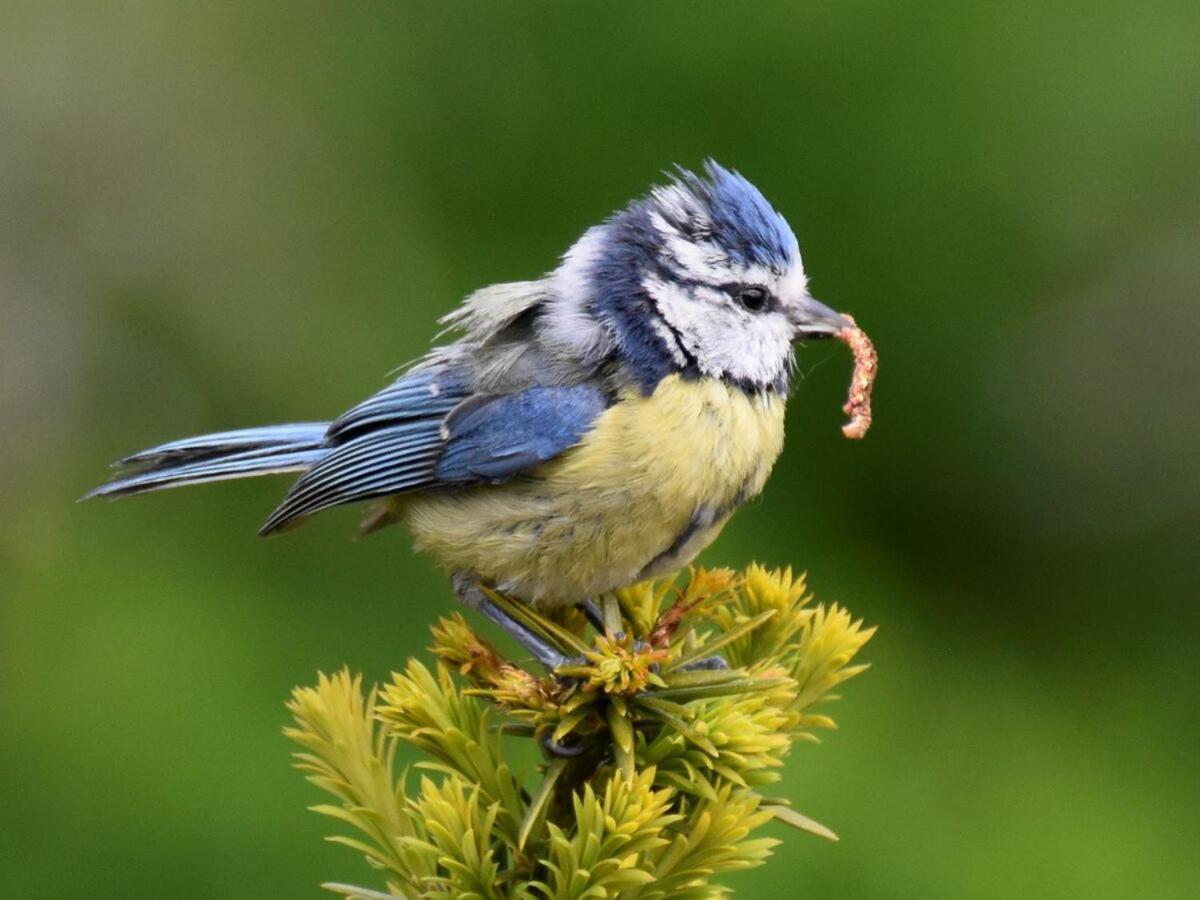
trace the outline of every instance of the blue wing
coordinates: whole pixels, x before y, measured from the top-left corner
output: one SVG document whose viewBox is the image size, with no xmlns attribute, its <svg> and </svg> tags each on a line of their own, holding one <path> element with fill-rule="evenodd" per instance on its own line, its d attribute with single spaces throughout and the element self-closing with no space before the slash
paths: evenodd
<svg viewBox="0 0 1200 900">
<path fill-rule="evenodd" d="M 591 384 L 569 387 L 534 387 L 509 395 L 471 398 L 455 409 L 446 419 L 443 430 L 448 440 L 435 468 L 435 477 L 442 483 L 482 482 L 501 483 L 525 470 L 550 459 L 577 443 L 597 418 L 610 404 L 609 395 Z"/>
<path fill-rule="evenodd" d="M 341 444 L 367 432 L 404 422 L 435 419 L 439 420 L 471 394 L 468 381 L 464 374 L 454 368 L 420 369 L 404 375 L 391 385 L 346 412 L 330 425 L 326 434 L 326 443 Z"/>
<path fill-rule="evenodd" d="M 326 440 L 333 449 L 300 477 L 260 531 L 267 535 L 328 507 L 414 490 L 475 483 L 500 483 L 560 453 L 577 443 L 610 401 L 608 395 L 596 386 L 532 387 L 509 395 L 469 395 L 465 379 L 446 371 L 413 373 L 346 413 L 331 426 Z"/>
</svg>

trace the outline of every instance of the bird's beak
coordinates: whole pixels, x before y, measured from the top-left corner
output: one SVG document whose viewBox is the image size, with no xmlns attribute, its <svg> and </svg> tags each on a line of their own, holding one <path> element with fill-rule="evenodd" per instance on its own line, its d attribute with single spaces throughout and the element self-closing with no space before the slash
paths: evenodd
<svg viewBox="0 0 1200 900">
<path fill-rule="evenodd" d="M 836 335 L 844 329 L 854 327 L 848 319 L 813 298 L 807 296 L 799 302 L 788 304 L 785 308 L 785 313 L 793 328 L 793 340 L 802 340 L 828 338 Z"/>
</svg>

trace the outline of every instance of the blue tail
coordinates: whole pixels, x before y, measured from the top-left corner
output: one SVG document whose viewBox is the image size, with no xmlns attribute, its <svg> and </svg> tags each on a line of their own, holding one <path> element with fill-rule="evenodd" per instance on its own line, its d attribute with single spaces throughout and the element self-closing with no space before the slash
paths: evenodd
<svg viewBox="0 0 1200 900">
<path fill-rule="evenodd" d="M 88 492 L 83 498 L 125 496 L 185 485 L 279 473 L 304 471 L 321 459 L 330 449 L 323 446 L 329 423 L 305 423 L 272 426 L 217 433 L 175 441 L 146 450 L 121 460 L 114 465 L 121 470 L 111 481 Z"/>
</svg>

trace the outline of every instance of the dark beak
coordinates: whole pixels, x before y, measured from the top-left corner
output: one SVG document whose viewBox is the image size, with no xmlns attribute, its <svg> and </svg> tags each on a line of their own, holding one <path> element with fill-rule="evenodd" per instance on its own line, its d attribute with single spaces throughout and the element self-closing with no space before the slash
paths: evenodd
<svg viewBox="0 0 1200 900">
<path fill-rule="evenodd" d="M 806 297 L 799 302 L 786 305 L 785 313 L 793 328 L 793 340 L 807 340 L 833 337 L 844 329 L 853 327 L 850 321 L 843 316 L 811 297 Z"/>
</svg>

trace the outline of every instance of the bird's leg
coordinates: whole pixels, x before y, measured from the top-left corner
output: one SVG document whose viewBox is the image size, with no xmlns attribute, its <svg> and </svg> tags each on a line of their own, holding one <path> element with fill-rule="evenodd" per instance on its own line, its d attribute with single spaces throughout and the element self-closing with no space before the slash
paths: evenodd
<svg viewBox="0 0 1200 900">
<path fill-rule="evenodd" d="M 603 617 L 595 602 L 591 600 L 587 600 L 577 604 L 577 607 L 597 632 L 604 633 L 605 629 L 604 624 Z"/>
<path fill-rule="evenodd" d="M 491 601 L 481 589 L 477 580 L 462 573 L 455 573 L 451 578 L 454 591 L 464 605 L 485 615 L 535 657 L 544 668 L 550 672 L 571 662 L 566 656 L 510 616 Z"/>
</svg>

